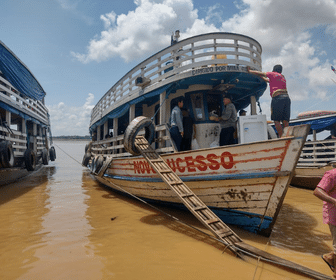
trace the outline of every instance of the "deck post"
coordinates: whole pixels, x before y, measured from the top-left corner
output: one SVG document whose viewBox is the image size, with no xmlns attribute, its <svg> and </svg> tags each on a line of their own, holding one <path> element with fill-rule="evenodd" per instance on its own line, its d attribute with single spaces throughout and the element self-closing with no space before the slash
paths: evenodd
<svg viewBox="0 0 336 280">
<path fill-rule="evenodd" d="M 257 114 L 256 105 L 256 98 L 253 94 L 250 98 L 251 104 L 251 115 L 255 115 Z"/>
<path fill-rule="evenodd" d="M 113 137 L 119 136 L 118 135 L 118 118 L 114 118 L 113 121 Z M 113 142 L 113 146 L 117 146 L 119 143 L 118 139 L 117 141 L 115 141 Z M 118 153 L 118 150 L 114 149 L 114 153 Z"/>
<path fill-rule="evenodd" d="M 22 118 L 22 130 L 21 128 L 22 134 L 26 134 L 27 133 L 26 128 L 26 120 Z"/>
<path fill-rule="evenodd" d="M 129 122 L 131 122 L 135 117 L 135 104 L 134 104 L 130 106 L 129 113 Z"/>
<path fill-rule="evenodd" d="M 160 94 L 160 104 L 162 104 L 162 105 L 159 111 L 160 115 L 159 116 L 159 120 L 160 124 L 165 124 L 166 122 L 167 101 L 166 100 L 166 91 Z M 160 131 L 159 134 L 159 139 L 163 139 L 163 138 L 165 135 L 165 131 Z M 159 148 L 163 148 L 165 145 L 166 144 L 162 141 L 160 141 L 159 144 Z"/>
<path fill-rule="evenodd" d="M 6 121 L 8 126 L 10 127 L 11 123 L 11 112 L 7 111 L 6 112 L 6 117 L 5 115 Z"/>
<path fill-rule="evenodd" d="M 35 152 L 36 154 L 37 152 L 37 124 L 35 123 L 33 123 L 33 149 Z"/>
<path fill-rule="evenodd" d="M 97 141 L 101 140 L 101 127 L 99 124 L 97 127 Z"/>
<path fill-rule="evenodd" d="M 103 131 L 104 129 L 103 133 L 104 131 L 103 136 L 104 134 L 103 139 L 106 139 L 106 135 L 108 135 L 108 119 L 104 124 Z"/>
</svg>

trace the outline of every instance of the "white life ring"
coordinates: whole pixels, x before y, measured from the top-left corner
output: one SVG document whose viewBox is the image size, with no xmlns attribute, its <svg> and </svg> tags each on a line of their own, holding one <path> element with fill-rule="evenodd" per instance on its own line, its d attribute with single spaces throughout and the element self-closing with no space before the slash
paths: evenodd
<svg viewBox="0 0 336 280">
<path fill-rule="evenodd" d="M 143 116 L 139 116 L 131 121 L 131 122 L 126 129 L 124 136 L 124 146 L 127 151 L 133 155 L 140 155 L 140 153 L 136 148 L 134 142 L 135 144 L 135 139 L 137 135 L 140 130 L 145 129 L 145 137 L 149 143 L 150 144 L 153 142 L 155 133 L 155 128 L 153 122 L 148 118 Z"/>
</svg>

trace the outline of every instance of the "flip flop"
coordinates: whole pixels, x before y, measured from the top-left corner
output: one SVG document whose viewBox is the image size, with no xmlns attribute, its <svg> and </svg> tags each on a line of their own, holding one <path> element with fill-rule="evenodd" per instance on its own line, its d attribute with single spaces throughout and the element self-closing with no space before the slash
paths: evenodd
<svg viewBox="0 0 336 280">
<path fill-rule="evenodd" d="M 332 271 L 333 273 L 334 271 L 334 266 L 331 265 L 327 260 L 323 258 L 323 254 L 321 257 L 323 260 L 329 267 Z"/>
</svg>

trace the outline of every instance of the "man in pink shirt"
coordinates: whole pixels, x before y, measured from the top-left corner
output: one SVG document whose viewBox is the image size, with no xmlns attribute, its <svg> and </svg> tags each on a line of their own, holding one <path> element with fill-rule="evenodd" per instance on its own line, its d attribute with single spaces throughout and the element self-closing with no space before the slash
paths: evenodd
<svg viewBox="0 0 336 280">
<path fill-rule="evenodd" d="M 335 258 L 336 252 L 336 168 L 326 172 L 317 186 L 314 191 L 314 195 L 323 200 L 323 222 L 328 225 L 332 236 L 333 242 L 333 251 L 327 254 L 322 255 L 322 259 L 326 262 L 332 271 L 334 272 L 333 276 L 336 280 L 336 274 L 334 270 L 336 263 L 336 256 Z"/>
<path fill-rule="evenodd" d="M 272 98 L 271 107 L 271 118 L 274 122 L 276 129 L 278 133 L 279 137 L 281 137 L 283 133 L 283 128 L 289 125 L 291 101 L 288 94 L 287 90 L 286 81 L 285 77 L 281 74 L 282 72 L 282 65 L 275 65 L 272 72 L 266 72 L 266 73 L 258 71 L 252 70 L 248 67 L 247 69 L 249 73 L 255 74 L 260 76 L 263 80 L 269 83 L 270 89 L 270 94 Z"/>
</svg>

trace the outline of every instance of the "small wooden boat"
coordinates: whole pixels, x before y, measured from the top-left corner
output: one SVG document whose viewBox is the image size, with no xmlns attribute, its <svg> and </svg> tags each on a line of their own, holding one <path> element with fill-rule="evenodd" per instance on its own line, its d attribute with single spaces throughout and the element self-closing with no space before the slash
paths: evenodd
<svg viewBox="0 0 336 280">
<path fill-rule="evenodd" d="M 312 136 L 312 140 L 308 140 L 305 144 L 296 167 L 294 177 L 292 178 L 291 185 L 303 188 L 311 189 L 315 189 L 317 185 L 326 171 L 336 168 L 336 111 L 329 111 L 315 110 L 317 111 L 312 111 L 300 113 L 297 119 L 291 120 L 290 125 L 296 125 L 309 124 L 311 127 L 309 132 Z M 321 132 L 326 132 L 326 131 L 331 133 L 325 140 L 317 140 L 317 134 Z"/>
<path fill-rule="evenodd" d="M 0 41 L 0 185 L 7 184 L 25 176 L 41 167 L 43 165 L 47 165 L 50 160 L 54 161 L 56 157 L 56 152 L 52 144 L 50 122 L 48 110 L 44 103 L 45 92 L 34 76 L 30 71 L 20 60 L 4 43 Z"/>
<path fill-rule="evenodd" d="M 261 47 L 258 42 L 247 36 L 229 33 L 211 33 L 192 37 L 175 43 L 150 57 L 131 70 L 114 85 L 100 100 L 92 110 L 90 128 L 92 142 L 87 146 L 82 164 L 91 168 L 93 176 L 102 183 L 116 190 L 122 190 L 152 202 L 181 207 L 182 203 L 172 190 L 167 186 L 144 158 L 127 145 L 125 150 L 124 132 L 141 133 L 152 140 L 152 146 L 170 167 L 211 210 L 226 223 L 239 226 L 252 232 L 269 236 L 279 212 L 309 129 L 307 125 L 287 127 L 281 139 L 268 139 L 266 116 L 256 114 L 256 103 L 267 87 L 266 83 L 259 77 L 247 72 L 247 66 L 261 71 Z M 196 127 L 195 135 L 199 149 L 177 152 L 167 126 L 172 108 L 181 95 L 185 98 L 185 106 L 189 111 Z M 224 94 L 230 94 L 238 111 L 250 106 L 252 115 L 239 118 L 237 145 L 218 146 L 220 126 L 211 116 L 222 112 Z M 133 127 L 134 120 L 144 123 L 137 127 Z M 154 130 L 148 129 L 149 123 L 153 124 Z"/>
</svg>

